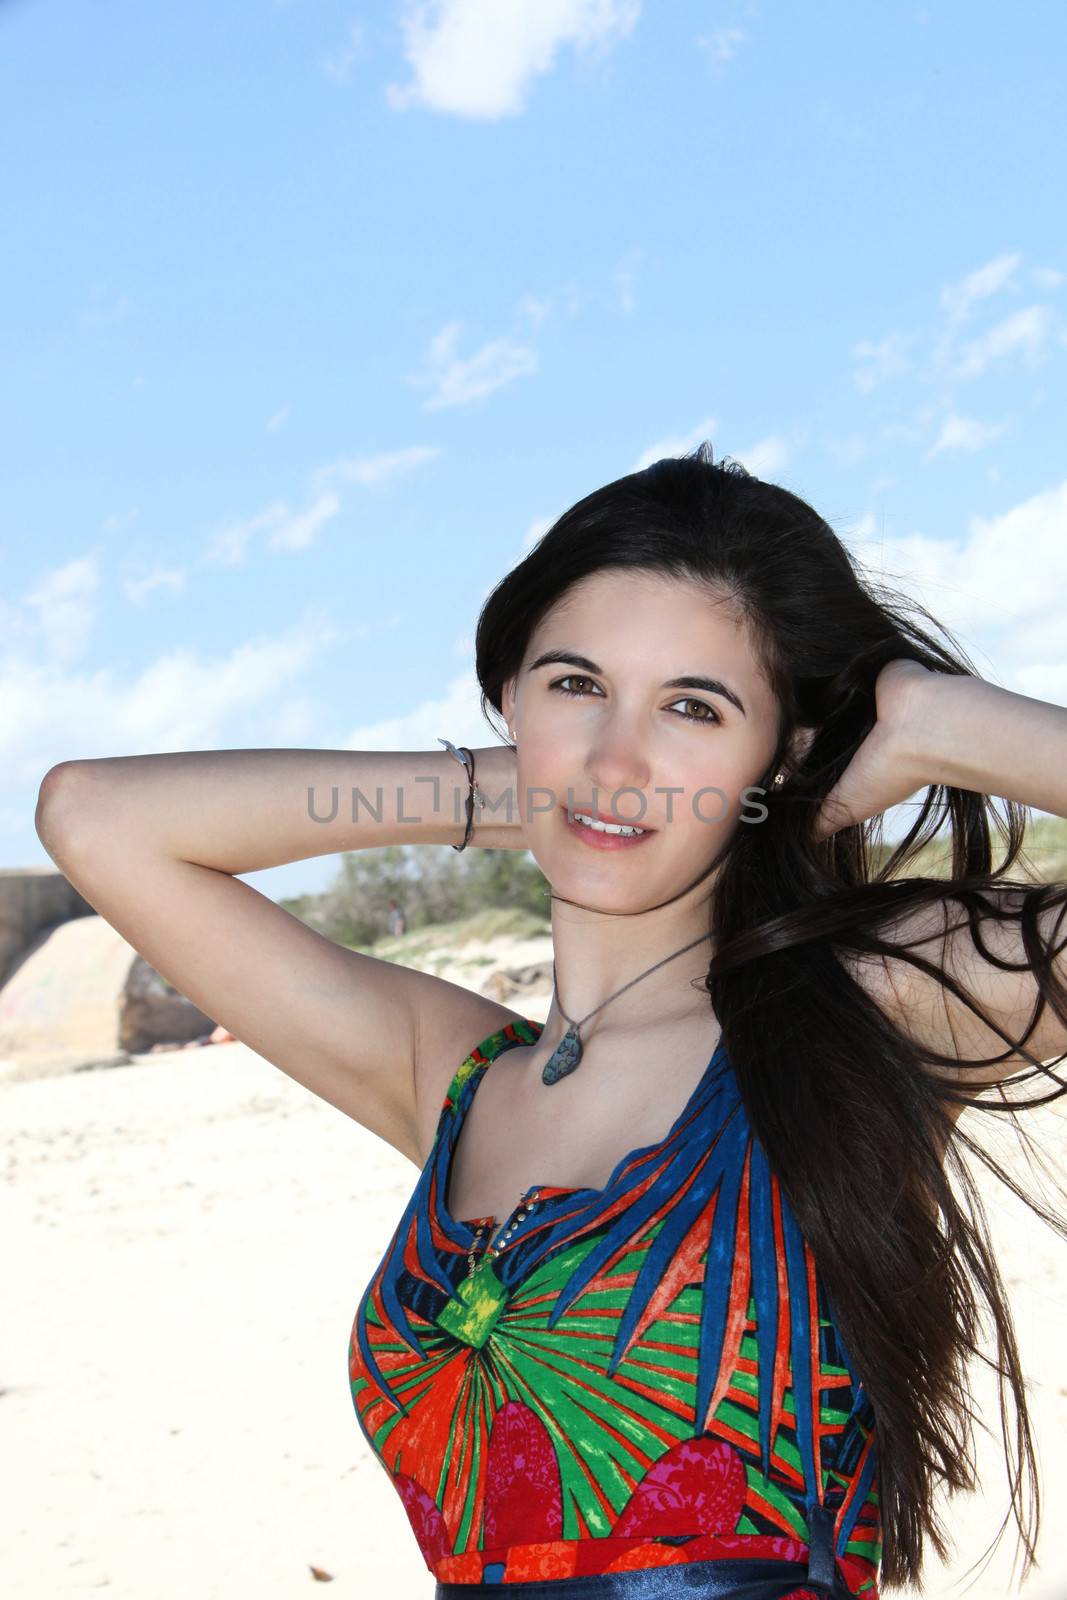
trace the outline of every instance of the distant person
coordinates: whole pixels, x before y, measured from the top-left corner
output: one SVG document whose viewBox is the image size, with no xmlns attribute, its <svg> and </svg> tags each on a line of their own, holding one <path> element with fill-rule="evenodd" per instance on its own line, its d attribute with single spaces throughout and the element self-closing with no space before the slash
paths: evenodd
<svg viewBox="0 0 1067 1600">
<path fill-rule="evenodd" d="M 389 900 L 387 922 L 390 935 L 395 936 L 403 935 L 406 931 L 406 919 L 404 911 L 395 900 Z"/>
</svg>

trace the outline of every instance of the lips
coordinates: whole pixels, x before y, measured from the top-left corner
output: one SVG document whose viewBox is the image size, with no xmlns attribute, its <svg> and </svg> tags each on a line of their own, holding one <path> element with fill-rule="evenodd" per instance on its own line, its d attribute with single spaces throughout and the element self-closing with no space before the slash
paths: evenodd
<svg viewBox="0 0 1067 1600">
<path fill-rule="evenodd" d="M 586 806 L 575 806 L 569 808 L 571 816 L 580 813 L 602 822 L 619 825 L 639 827 L 645 832 L 655 831 L 643 821 L 636 821 Z"/>
<path fill-rule="evenodd" d="M 586 847 L 601 851 L 622 851 L 638 849 L 653 838 L 655 830 L 649 830 L 636 834 L 618 833 L 599 830 L 577 820 L 578 813 L 586 808 L 576 808 L 572 814 L 565 805 L 560 807 L 564 824 L 568 831 Z M 618 825 L 620 820 L 598 811 L 595 815 L 598 819 Z M 592 808 L 588 808 L 588 815 L 593 815 Z"/>
</svg>

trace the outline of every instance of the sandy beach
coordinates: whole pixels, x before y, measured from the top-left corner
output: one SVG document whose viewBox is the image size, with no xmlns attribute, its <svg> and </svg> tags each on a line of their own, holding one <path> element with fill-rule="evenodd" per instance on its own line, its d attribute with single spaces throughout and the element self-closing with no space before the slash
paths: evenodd
<svg viewBox="0 0 1067 1600">
<path fill-rule="evenodd" d="M 0 1546 L 3 1591 L 22 1600 L 60 1600 L 104 1590 L 114 1599 L 283 1600 L 330 1580 L 337 1595 L 427 1600 L 433 1589 L 398 1498 L 359 1433 L 347 1384 L 347 1344 L 355 1306 L 417 1178 L 415 1166 L 238 1042 L 138 1057 L 128 1066 L 11 1083 L 0 1089 L 3 1142 L 2 1228 L 6 1247 L 6 1312 L 0 1332 L 4 1515 Z M 1067 1381 L 1062 1356 L 1067 1307 L 1067 1247 L 996 1184 L 984 1184 L 1031 1384 L 1046 1503 L 1039 1571 L 1020 1592 L 1031 1600 L 1062 1600 L 1067 1591 L 1067 1527 L 1061 1509 L 1067 1482 Z M 980 1444 L 984 1494 L 948 1511 L 960 1556 L 944 1573 L 931 1561 L 923 1596 L 998 1600 L 1012 1592 L 1010 1532 L 990 1568 L 967 1588 L 957 1581 L 995 1531 L 1005 1507 L 994 1389 L 980 1371 L 974 1381 L 993 1433 Z M 1058 1111 L 1034 1116 L 1062 1171 L 1067 1121 Z"/>
</svg>

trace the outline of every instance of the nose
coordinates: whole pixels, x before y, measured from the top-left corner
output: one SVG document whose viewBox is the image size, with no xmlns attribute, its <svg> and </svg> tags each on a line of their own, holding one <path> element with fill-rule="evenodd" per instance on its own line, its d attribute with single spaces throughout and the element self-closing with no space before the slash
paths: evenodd
<svg viewBox="0 0 1067 1600">
<path fill-rule="evenodd" d="M 604 723 L 598 730 L 596 739 L 589 750 L 585 766 L 585 775 L 597 791 L 596 802 L 599 809 L 606 810 L 612 807 L 612 796 L 618 791 L 623 790 L 615 807 L 622 816 L 629 817 L 638 807 L 638 797 L 629 790 L 640 790 L 645 799 L 641 815 L 646 815 L 651 804 L 649 763 L 642 750 L 642 740 L 634 726 L 617 719 L 611 725 Z M 576 797 L 577 801 L 594 799 L 591 795 Z"/>
</svg>

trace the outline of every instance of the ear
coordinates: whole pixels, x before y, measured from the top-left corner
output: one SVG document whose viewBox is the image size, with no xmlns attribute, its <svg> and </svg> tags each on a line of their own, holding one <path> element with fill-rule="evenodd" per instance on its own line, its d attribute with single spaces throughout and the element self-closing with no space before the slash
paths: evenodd
<svg viewBox="0 0 1067 1600">
<path fill-rule="evenodd" d="M 514 677 L 504 683 L 501 695 L 501 710 L 509 729 L 511 727 L 514 710 L 515 697 L 514 692 Z"/>
</svg>

